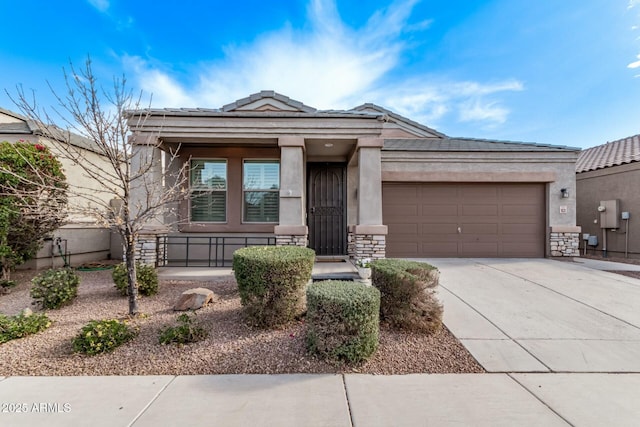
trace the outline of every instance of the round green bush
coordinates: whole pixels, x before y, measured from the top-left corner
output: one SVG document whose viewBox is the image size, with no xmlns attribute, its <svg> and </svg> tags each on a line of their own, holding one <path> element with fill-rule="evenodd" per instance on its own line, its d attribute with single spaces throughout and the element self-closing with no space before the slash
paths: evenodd
<svg viewBox="0 0 640 427">
<path fill-rule="evenodd" d="M 157 272 L 153 266 L 145 264 L 136 263 L 136 279 L 139 294 L 146 296 L 150 296 L 156 294 L 158 291 L 158 279 Z M 127 268 L 125 263 L 121 263 L 113 268 L 112 276 L 115 286 L 123 296 L 128 296 L 128 275 Z"/>
<path fill-rule="evenodd" d="M 34 304 L 38 304 L 44 309 L 56 309 L 72 301 L 77 295 L 78 284 L 80 280 L 78 275 L 72 270 L 67 268 L 61 269 L 52 269 L 44 272 L 32 279 L 32 287 L 30 291 L 31 297 L 35 300 Z"/>
<path fill-rule="evenodd" d="M 377 350 L 379 342 L 379 323 L 380 293 L 377 289 L 362 283 L 342 281 L 322 281 L 311 284 L 307 290 L 306 342 L 308 351 L 313 354 L 317 354 L 329 359 L 342 360 L 353 363 L 358 363 L 367 359 Z"/>
<path fill-rule="evenodd" d="M 136 336 L 136 332 L 125 323 L 114 319 L 107 320 L 93 320 L 83 327 L 78 334 L 72 341 L 74 352 L 83 353 L 89 355 L 94 355 L 111 351 L 130 340 Z"/>
<path fill-rule="evenodd" d="M 439 271 L 433 266 L 426 263 L 397 259 L 380 259 L 372 263 L 372 284 L 381 292 L 381 320 L 387 324 L 397 329 L 428 333 L 434 333 L 440 330 L 442 326 L 443 307 L 437 296 L 436 289 L 439 283 Z"/>
<path fill-rule="evenodd" d="M 250 322 L 259 326 L 275 326 L 289 322 L 304 313 L 305 303 L 305 289 L 310 280 L 316 253 L 312 249 L 296 246 L 263 246 L 243 248 L 234 252 L 233 259 L 233 268 L 241 299 L 246 315 Z"/>
</svg>

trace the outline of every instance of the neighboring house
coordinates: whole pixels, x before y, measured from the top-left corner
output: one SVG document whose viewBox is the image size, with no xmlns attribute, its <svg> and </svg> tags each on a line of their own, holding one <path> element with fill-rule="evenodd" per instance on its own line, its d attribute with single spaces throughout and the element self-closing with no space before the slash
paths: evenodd
<svg viewBox="0 0 640 427">
<path fill-rule="evenodd" d="M 577 220 L 583 232 L 597 238 L 597 245 L 587 246 L 589 253 L 597 253 L 601 255 L 606 251 L 606 255 L 619 257 L 626 256 L 640 259 L 640 135 L 635 135 L 584 150 L 580 154 L 576 167 L 576 179 L 578 202 Z M 605 207 L 604 211 L 598 211 L 600 206 Z M 583 251 L 586 242 L 582 240 Z"/>
<path fill-rule="evenodd" d="M 147 261 L 170 265 L 219 265 L 229 262 L 232 249 L 245 244 L 309 245 L 322 258 L 428 257 L 534 257 L 578 255 L 579 228 L 576 224 L 574 168 L 579 149 L 548 145 L 446 137 L 448 136 L 371 103 L 348 110 L 318 110 L 271 91 L 264 91 L 216 109 L 151 109 L 131 112 L 130 123 L 142 156 L 149 154 L 159 140 L 165 150 L 180 147 L 180 156 L 190 167 L 190 199 L 180 203 L 181 223 L 163 228 L 162 219 L 141 238 L 141 247 L 152 248 L 158 236 L 159 247 L 143 254 Z M 144 197 L 133 194 L 139 202 Z"/>
<path fill-rule="evenodd" d="M 51 239 L 47 240 L 35 259 L 28 262 L 22 267 L 31 268 L 46 268 L 63 265 L 64 261 L 60 254 L 61 250 L 73 266 L 86 262 L 108 259 L 111 251 L 111 232 L 107 229 L 98 227 L 93 219 L 75 214 L 69 216 L 65 225 L 54 232 Z M 54 154 L 60 153 L 50 135 L 36 123 L 15 112 L 0 108 L 0 141 L 16 142 L 22 140 L 33 143 L 38 143 L 48 146 Z M 67 180 L 70 185 L 82 183 L 83 191 L 89 192 L 93 189 L 100 189 L 99 184 L 84 176 L 82 169 L 68 159 L 58 155 L 58 158 L 62 164 Z M 93 142 L 82 136 L 71 134 L 71 143 L 80 150 L 83 158 L 92 160 L 96 165 L 104 161 L 107 166 L 106 160 L 93 149 Z M 86 203 L 81 197 L 69 195 L 69 205 L 81 206 Z M 92 192 L 92 197 L 100 197 L 100 192 Z"/>
</svg>

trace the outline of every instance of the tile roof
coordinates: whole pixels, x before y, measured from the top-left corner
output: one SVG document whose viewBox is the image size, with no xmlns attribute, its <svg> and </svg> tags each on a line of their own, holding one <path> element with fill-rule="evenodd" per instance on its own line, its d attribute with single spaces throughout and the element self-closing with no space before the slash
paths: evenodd
<svg viewBox="0 0 640 427">
<path fill-rule="evenodd" d="M 525 152 L 538 151 L 579 151 L 579 148 L 533 143 L 466 138 L 429 138 L 427 139 L 386 139 L 383 150 L 388 151 L 490 151 L 494 152 L 515 151 Z"/>
<path fill-rule="evenodd" d="M 576 173 L 600 169 L 640 161 L 640 134 L 628 137 L 584 150 L 580 154 L 576 164 Z"/>
</svg>

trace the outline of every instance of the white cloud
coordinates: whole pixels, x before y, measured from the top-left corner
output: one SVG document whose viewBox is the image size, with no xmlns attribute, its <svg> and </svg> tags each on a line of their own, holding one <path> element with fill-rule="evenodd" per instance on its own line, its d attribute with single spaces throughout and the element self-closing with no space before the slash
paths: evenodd
<svg viewBox="0 0 640 427">
<path fill-rule="evenodd" d="M 109 0 L 88 0 L 89 4 L 101 12 L 105 12 L 109 9 L 110 5 L 110 4 Z"/>
<path fill-rule="evenodd" d="M 261 90 L 273 90 L 320 109 L 350 108 L 365 102 L 374 102 L 429 126 L 449 115 L 454 115 L 460 121 L 479 121 L 493 124 L 506 122 L 509 110 L 492 97 L 502 92 L 523 90 L 522 84 L 514 79 L 486 84 L 472 81 L 454 82 L 426 75 L 406 79 L 400 82 L 388 82 L 390 73 L 399 67 L 401 56 L 407 48 L 400 37 L 408 32 L 424 31 L 431 24 L 428 20 L 413 24 L 409 20 L 416 0 L 397 1 L 388 7 L 373 14 L 362 28 L 355 29 L 346 26 L 340 17 L 334 0 L 310 0 L 308 7 L 309 30 L 304 32 L 287 26 L 271 33 L 259 35 L 252 43 L 242 46 L 226 46 L 224 59 L 204 65 L 196 71 L 197 83 L 190 86 L 178 82 L 171 73 L 139 57 L 125 57 L 125 65 L 139 81 L 142 89 L 153 94 L 153 105 L 161 107 L 218 107 Z"/>
</svg>

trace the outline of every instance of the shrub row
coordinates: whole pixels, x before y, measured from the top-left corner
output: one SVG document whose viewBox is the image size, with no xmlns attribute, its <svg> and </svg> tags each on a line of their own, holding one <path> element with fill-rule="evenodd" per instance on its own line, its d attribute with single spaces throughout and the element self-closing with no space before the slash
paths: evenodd
<svg viewBox="0 0 640 427">
<path fill-rule="evenodd" d="M 239 290 L 242 305 L 250 323 L 260 326 L 277 326 L 290 321 L 303 314 L 305 306 L 305 287 L 310 280 L 316 253 L 312 249 L 295 246 L 267 246 L 243 248 L 235 251 L 233 257 L 233 268 Z"/>
<path fill-rule="evenodd" d="M 378 347 L 379 333 L 379 323 L 380 293 L 377 289 L 362 283 L 339 281 L 324 281 L 310 284 L 307 291 L 306 343 L 308 351 L 332 359 L 343 360 L 354 363 L 364 361 L 374 353 Z"/>
<path fill-rule="evenodd" d="M 7 316 L 0 314 L 0 344 L 4 343 L 11 340 L 20 338 L 37 333 L 47 328 L 51 325 L 51 321 L 44 313 L 36 314 L 31 313 L 31 314 L 22 313 L 15 316 Z"/>
<path fill-rule="evenodd" d="M 380 316 L 382 320 L 394 327 L 401 329 L 431 333 L 441 329 L 443 308 L 436 295 L 436 288 L 438 284 L 439 274 L 438 270 L 430 264 L 396 259 L 381 259 L 372 263 L 372 285 L 380 290 L 381 298 Z"/>
</svg>

